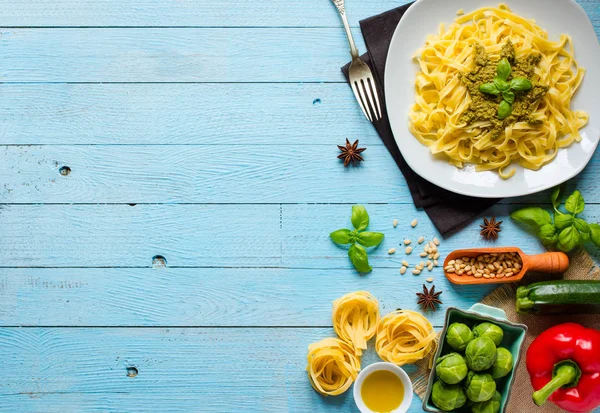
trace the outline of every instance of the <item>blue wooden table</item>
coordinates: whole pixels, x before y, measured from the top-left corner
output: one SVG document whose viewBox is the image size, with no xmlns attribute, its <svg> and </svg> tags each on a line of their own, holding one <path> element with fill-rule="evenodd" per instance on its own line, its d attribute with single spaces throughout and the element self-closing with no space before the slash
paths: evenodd
<svg viewBox="0 0 600 413">
<path fill-rule="evenodd" d="M 307 344 L 333 334 L 330 321 L 331 301 L 345 293 L 366 288 L 379 298 L 383 313 L 399 307 L 417 310 L 415 294 L 429 274 L 399 276 L 401 253 L 389 257 L 386 251 L 406 237 L 437 235 L 424 213 L 414 209 L 403 177 L 358 107 L 338 68 L 348 60 L 347 43 L 337 15 L 328 0 L 281 2 L 265 0 L 1 0 L 0 5 L 0 341 L 0 412 L 357 412 L 350 395 L 324 399 L 311 389 L 304 370 Z M 330 243 L 328 232 L 349 225 L 351 204 L 364 203 L 371 215 L 372 229 L 386 233 L 384 244 L 372 254 L 373 273 L 360 277 L 350 267 L 345 251 Z M 445 304 L 430 320 L 439 328 L 446 306 L 470 307 L 491 289 L 449 286 L 438 268 L 432 274 Z M 587 199 L 587 219 L 600 220 L 599 154 L 574 182 Z M 403 0 L 348 0 L 347 8 L 357 35 L 358 20 L 402 4 Z M 357 139 L 368 148 L 361 167 L 344 169 L 335 157 L 344 138 Z M 506 219 L 500 243 L 522 245 L 527 252 L 541 252 L 543 247 Z M 459 247 L 481 245 L 477 222 L 441 244 L 442 254 Z M 499 203 L 488 214 L 504 218 L 518 203 L 547 202 L 547 194 Z M 597 0 L 579 0 L 600 34 L 600 5 Z M 377 359 L 371 351 L 364 358 L 363 365 Z M 422 411 L 416 398 L 411 412 Z M 409 224 L 416 217 L 420 224 L 413 230 Z"/>
</svg>

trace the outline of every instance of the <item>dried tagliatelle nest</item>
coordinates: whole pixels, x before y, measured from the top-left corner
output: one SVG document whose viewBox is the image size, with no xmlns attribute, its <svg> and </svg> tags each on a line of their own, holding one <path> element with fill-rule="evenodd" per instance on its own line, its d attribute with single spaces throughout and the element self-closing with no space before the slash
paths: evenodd
<svg viewBox="0 0 600 413">
<path fill-rule="evenodd" d="M 377 299 L 367 291 L 358 291 L 347 294 L 333 302 L 333 311 L 332 316 L 333 326 L 336 333 L 342 340 L 353 345 L 356 356 L 362 356 L 362 350 L 367 349 L 367 341 L 375 335 L 377 326 L 380 319 L 379 306 Z"/>
<path fill-rule="evenodd" d="M 381 319 L 377 329 L 376 344 L 376 351 L 380 358 L 386 361 L 400 366 L 406 364 L 411 364 L 423 359 L 433 354 L 437 347 L 437 336 L 430 322 L 422 314 L 409 310 L 399 310 L 390 313 Z"/>
<path fill-rule="evenodd" d="M 343 393 L 348 390 L 358 375 L 360 368 L 360 358 L 356 355 L 353 347 L 349 344 L 337 338 L 326 338 L 318 342 L 309 345 L 307 370 L 310 382 L 313 388 L 318 392 L 324 395 L 338 395 Z"/>
</svg>

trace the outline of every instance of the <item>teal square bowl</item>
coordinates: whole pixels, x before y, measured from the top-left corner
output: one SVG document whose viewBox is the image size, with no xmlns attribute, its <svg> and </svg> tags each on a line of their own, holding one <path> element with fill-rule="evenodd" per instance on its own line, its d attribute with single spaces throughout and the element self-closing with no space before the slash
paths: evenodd
<svg viewBox="0 0 600 413">
<path fill-rule="evenodd" d="M 478 303 L 472 306 L 467 312 L 454 307 L 447 308 L 444 327 L 441 334 L 440 341 L 441 345 L 438 348 L 435 355 L 435 361 L 440 355 L 454 351 L 448 345 L 445 339 L 448 326 L 455 322 L 463 323 L 467 325 L 471 328 L 476 324 L 483 322 L 492 322 L 502 328 L 504 336 L 500 346 L 504 347 L 510 351 L 513 357 L 514 365 L 513 370 L 508 375 L 497 382 L 497 389 L 502 396 L 500 408 L 500 412 L 505 412 L 506 407 L 514 380 L 516 368 L 519 362 L 527 329 L 526 325 L 509 322 L 504 311 L 497 308 Z M 431 399 L 431 394 L 433 383 L 438 379 L 434 367 L 430 374 L 429 381 L 426 393 L 423 399 L 423 410 L 428 412 L 445 413 L 434 405 Z M 457 410 L 457 412 L 471 412 L 467 406 Z"/>
</svg>

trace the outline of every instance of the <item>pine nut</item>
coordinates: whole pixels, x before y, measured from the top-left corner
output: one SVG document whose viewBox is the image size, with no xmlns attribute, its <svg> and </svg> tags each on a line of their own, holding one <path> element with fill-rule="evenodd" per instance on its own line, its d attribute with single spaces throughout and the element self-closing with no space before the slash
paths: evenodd
<svg viewBox="0 0 600 413">
<path fill-rule="evenodd" d="M 394 219 L 393 222 L 393 226 L 394 228 L 397 227 L 398 223 L 398 219 Z"/>
<path fill-rule="evenodd" d="M 448 265 L 454 265 L 455 264 L 455 260 L 452 260 L 448 262 Z"/>
<path fill-rule="evenodd" d="M 418 244 L 422 244 L 424 242 L 424 238 L 422 235 L 418 240 Z"/>
<path fill-rule="evenodd" d="M 427 262 L 426 260 L 426 265 L 428 266 L 432 263 L 429 259 Z"/>
<path fill-rule="evenodd" d="M 435 253 L 433 258 L 436 260 L 440 257 L 440 256 L 439 252 L 437 252 Z"/>
<path fill-rule="evenodd" d="M 391 255 L 396 253 L 396 248 L 391 248 L 388 250 L 388 254 Z"/>
<path fill-rule="evenodd" d="M 405 253 L 408 255 L 412 253 L 413 249 L 412 247 L 408 247 L 405 249 Z"/>
<path fill-rule="evenodd" d="M 426 257 L 428 255 L 427 252 L 421 252 L 420 255 L 420 257 Z"/>
<path fill-rule="evenodd" d="M 483 277 L 487 279 L 491 278 L 490 277 L 490 275 L 488 274 L 483 274 Z"/>
<path fill-rule="evenodd" d="M 418 275 L 422 272 L 421 271 L 416 269 L 412 271 L 413 275 Z"/>
<path fill-rule="evenodd" d="M 438 260 L 434 260 L 434 266 L 436 266 L 437 268 L 438 264 Z"/>
<path fill-rule="evenodd" d="M 400 269 L 400 274 L 403 275 L 406 273 L 407 268 L 406 266 L 402 266 Z"/>
<path fill-rule="evenodd" d="M 413 228 L 417 226 L 418 222 L 417 218 L 416 220 L 415 218 L 411 223 L 411 227 L 413 227 Z"/>
<path fill-rule="evenodd" d="M 430 283 L 433 282 L 433 278 L 431 277 L 427 278 L 426 281 Z"/>
<path fill-rule="evenodd" d="M 403 266 L 408 267 L 409 267 L 409 263 L 405 260 L 402 260 L 401 262 Z"/>
<path fill-rule="evenodd" d="M 455 269 L 453 268 L 446 268 L 446 272 L 449 273 L 455 273 Z"/>
<path fill-rule="evenodd" d="M 437 246 L 441 245 L 440 244 L 439 238 L 438 240 L 435 236 L 433 239 L 433 243 Z"/>
</svg>

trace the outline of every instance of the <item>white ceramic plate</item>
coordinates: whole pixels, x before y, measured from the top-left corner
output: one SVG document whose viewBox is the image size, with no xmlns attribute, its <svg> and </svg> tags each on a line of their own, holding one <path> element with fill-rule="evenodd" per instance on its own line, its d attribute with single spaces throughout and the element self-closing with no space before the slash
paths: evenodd
<svg viewBox="0 0 600 413">
<path fill-rule="evenodd" d="M 558 40 L 562 32 L 572 36 L 577 61 L 587 70 L 583 83 L 572 102 L 572 109 L 584 110 L 590 114 L 589 124 L 581 130 L 582 141 L 560 151 L 555 160 L 538 171 L 533 171 L 518 167 L 516 175 L 505 181 L 495 172 L 476 172 L 473 164 L 459 169 L 432 155 L 427 147 L 421 144 L 408 130 L 408 116 L 410 107 L 414 101 L 414 84 L 418 68 L 412 57 L 417 49 L 423 46 L 427 35 L 437 32 L 441 22 L 449 24 L 455 20 L 458 9 L 464 9 L 466 13 L 482 7 L 498 6 L 500 0 L 419 0 L 408 9 L 395 31 L 391 44 L 385 70 L 385 89 L 387 109 L 393 133 L 400 150 L 410 167 L 423 178 L 441 187 L 456 193 L 479 197 L 512 197 L 530 194 L 555 186 L 573 177 L 582 171 L 593 155 L 600 137 L 600 48 L 594 29 L 585 12 L 574 0 L 503 0 L 512 11 L 524 17 L 533 19 L 548 32 L 551 40 Z"/>
</svg>

